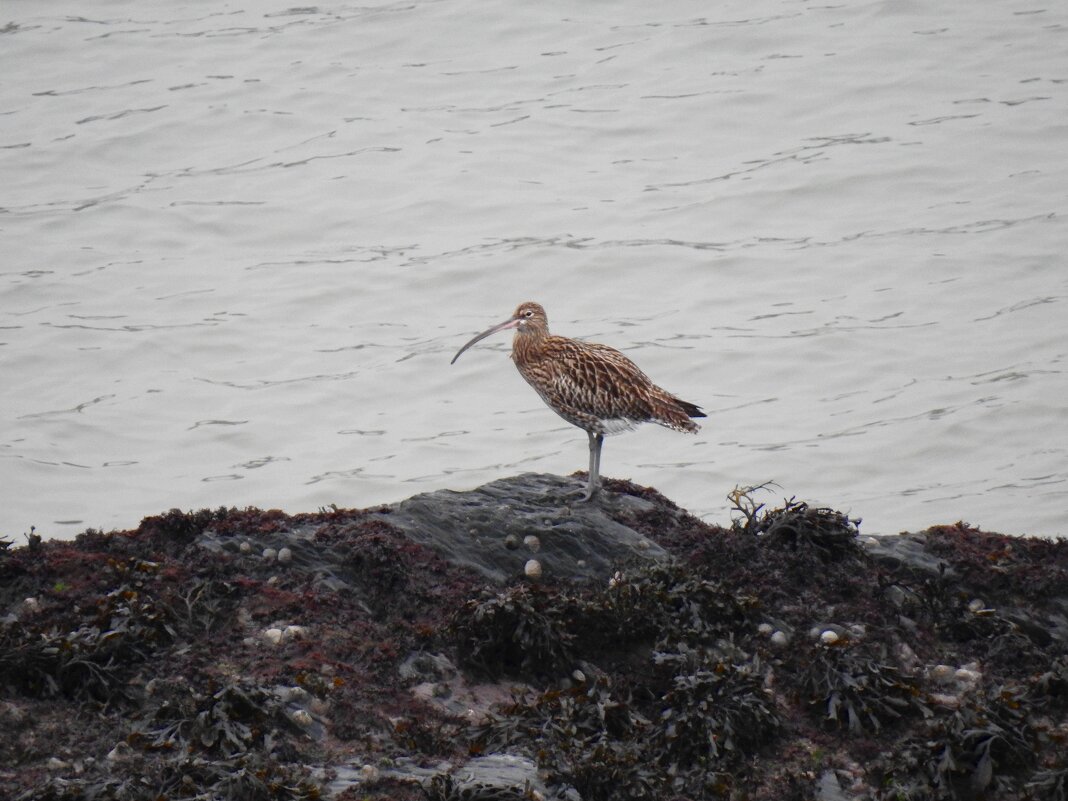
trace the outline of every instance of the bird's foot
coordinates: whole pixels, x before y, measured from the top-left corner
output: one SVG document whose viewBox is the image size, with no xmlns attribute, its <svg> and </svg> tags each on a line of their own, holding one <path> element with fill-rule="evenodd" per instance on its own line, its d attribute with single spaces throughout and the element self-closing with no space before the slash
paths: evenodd
<svg viewBox="0 0 1068 801">
<path fill-rule="evenodd" d="M 597 495 L 597 491 L 592 492 L 587 488 L 580 490 L 578 489 L 566 491 L 564 497 L 575 500 L 575 502 L 581 503 L 585 503 L 590 501 Z"/>
<path fill-rule="evenodd" d="M 580 496 L 576 499 L 581 503 L 586 503 L 592 501 L 600 492 L 600 488 L 597 484 L 592 486 L 588 484 L 583 490 L 576 490 L 566 493 L 570 496 Z"/>
</svg>

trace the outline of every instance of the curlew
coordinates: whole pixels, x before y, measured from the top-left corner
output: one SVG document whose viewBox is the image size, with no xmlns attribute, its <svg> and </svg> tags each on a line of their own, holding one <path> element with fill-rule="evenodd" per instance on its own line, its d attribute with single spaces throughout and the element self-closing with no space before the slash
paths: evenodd
<svg viewBox="0 0 1068 801">
<path fill-rule="evenodd" d="M 545 310 L 538 303 L 526 302 L 521 304 L 510 318 L 474 337 L 457 352 L 451 363 L 474 344 L 499 331 L 515 328 L 511 355 L 521 375 L 549 407 L 568 422 L 586 431 L 589 442 L 589 478 L 583 500 L 590 500 L 598 490 L 601 450 L 604 437 L 632 429 L 639 423 L 651 422 L 682 432 L 696 433 L 700 427 L 691 419 L 706 416 L 698 406 L 682 400 L 653 383 L 631 360 L 613 348 L 550 334 Z"/>
</svg>

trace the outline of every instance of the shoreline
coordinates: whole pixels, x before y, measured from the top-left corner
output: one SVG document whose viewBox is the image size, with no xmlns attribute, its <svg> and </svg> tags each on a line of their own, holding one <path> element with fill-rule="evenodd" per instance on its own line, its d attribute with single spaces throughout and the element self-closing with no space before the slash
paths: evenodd
<svg viewBox="0 0 1068 801">
<path fill-rule="evenodd" d="M 847 515 L 788 499 L 773 508 L 740 491 L 732 525 L 715 527 L 693 517 L 651 488 L 607 478 L 603 497 L 588 505 L 568 499 L 583 479 L 526 473 L 465 492 L 430 492 L 390 506 L 289 515 L 273 509 L 174 511 L 144 519 L 137 529 L 0 549 L 0 724 L 8 733 L 0 748 L 0 794 L 14 799 L 195 797 L 199 793 L 248 798 L 456 799 L 484 791 L 496 798 L 637 799 L 645 798 L 862 799 L 976 797 L 1054 799 L 1068 776 L 1068 541 L 991 534 L 961 523 L 868 538 Z"/>
</svg>

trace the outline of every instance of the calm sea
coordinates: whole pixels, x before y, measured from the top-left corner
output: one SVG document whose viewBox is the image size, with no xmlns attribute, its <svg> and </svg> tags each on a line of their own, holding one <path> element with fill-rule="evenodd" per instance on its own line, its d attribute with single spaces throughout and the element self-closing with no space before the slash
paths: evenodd
<svg viewBox="0 0 1068 801">
<path fill-rule="evenodd" d="M 864 518 L 862 532 L 887 533 L 961 520 L 1008 533 L 1068 535 L 1068 5 L 1035 0 L 819 3 L 784 0 L 721 2 L 520 2 L 456 0 L 319 4 L 8 0 L 0 20 L 0 535 L 20 541 L 32 525 L 45 537 L 70 538 L 86 528 L 125 528 L 166 509 L 258 505 L 296 513 L 330 505 L 365 507 L 440 488 L 463 489 L 521 471 L 571 472 L 586 467 L 586 437 L 548 411 L 513 369 L 503 333 L 448 364 L 458 346 L 529 299 L 545 305 L 554 331 L 620 347 L 660 384 L 709 412 L 697 437 L 650 427 L 606 441 L 602 474 L 649 483 L 709 522 L 728 522 L 732 487 L 776 481 L 768 502 L 792 495 Z"/>
</svg>

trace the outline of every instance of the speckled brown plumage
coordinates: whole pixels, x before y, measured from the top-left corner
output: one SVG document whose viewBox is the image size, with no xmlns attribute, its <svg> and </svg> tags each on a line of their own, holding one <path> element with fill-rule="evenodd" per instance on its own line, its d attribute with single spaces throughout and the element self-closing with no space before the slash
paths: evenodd
<svg viewBox="0 0 1068 801">
<path fill-rule="evenodd" d="M 680 431 L 694 433 L 700 428 L 691 418 L 705 416 L 698 406 L 682 400 L 653 383 L 633 362 L 617 350 L 604 345 L 583 342 L 549 334 L 546 312 L 538 303 L 527 302 L 520 305 L 511 318 L 473 338 L 453 357 L 453 363 L 469 347 L 492 333 L 515 328 L 512 356 L 520 373 L 548 406 L 570 423 L 586 431 L 590 441 L 590 478 L 586 494 L 587 499 L 596 493 L 601 445 L 604 436 L 631 429 L 639 423 L 652 422 Z"/>
<path fill-rule="evenodd" d="M 704 417 L 696 406 L 685 402 L 654 384 L 631 360 L 615 349 L 604 345 L 583 342 L 550 334 L 543 308 L 533 303 L 524 303 L 515 314 L 533 313 L 526 324 L 516 330 L 512 356 L 520 373 L 550 407 L 567 421 L 585 430 L 603 434 L 610 434 L 629 429 L 642 422 L 654 422 L 679 431 L 696 432 L 700 427 L 691 419 L 691 413 Z"/>
</svg>

